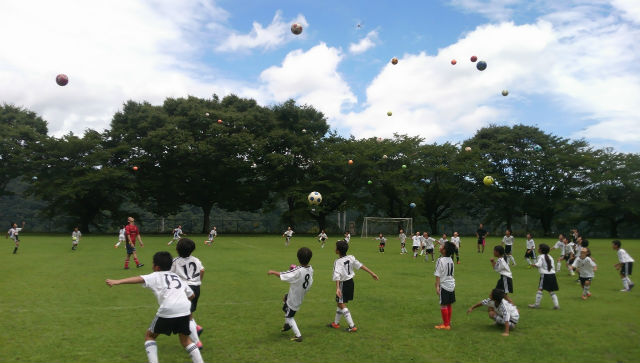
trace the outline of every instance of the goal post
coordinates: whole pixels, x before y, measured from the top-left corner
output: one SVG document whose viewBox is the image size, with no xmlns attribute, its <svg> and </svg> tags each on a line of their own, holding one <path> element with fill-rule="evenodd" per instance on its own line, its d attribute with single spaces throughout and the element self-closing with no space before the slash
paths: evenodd
<svg viewBox="0 0 640 363">
<path fill-rule="evenodd" d="M 412 218 L 397 218 L 375 217 L 364 217 L 362 226 L 361 237 L 366 238 L 379 235 L 377 233 L 382 233 L 390 235 L 397 234 L 400 228 L 404 229 L 407 236 L 411 236 L 413 233 Z"/>
</svg>

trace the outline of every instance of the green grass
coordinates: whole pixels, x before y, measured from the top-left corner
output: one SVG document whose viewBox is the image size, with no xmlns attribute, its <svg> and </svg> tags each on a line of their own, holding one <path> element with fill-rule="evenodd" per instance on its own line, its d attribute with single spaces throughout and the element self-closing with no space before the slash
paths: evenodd
<svg viewBox="0 0 640 363">
<path fill-rule="evenodd" d="M 205 264 L 206 274 L 195 320 L 206 329 L 202 336 L 204 361 L 245 362 L 412 362 L 624 362 L 637 361 L 640 354 L 640 290 L 622 294 L 620 278 L 613 267 L 617 257 L 608 240 L 591 240 L 593 256 L 599 265 L 592 287 L 593 297 L 586 301 L 580 300 L 581 288 L 564 270 L 558 274 L 561 311 L 553 311 L 549 295 L 545 293 L 540 310 L 530 310 L 525 306 L 534 300 L 538 278 L 537 270 L 524 267 L 524 240 L 518 237 L 514 254 L 519 265 L 513 268 L 515 293 L 511 296 L 521 311 L 520 323 L 510 337 L 502 337 L 482 308 L 466 315 L 469 306 L 487 296 L 498 280 L 488 261 L 498 238 L 489 238 L 485 255 L 477 254 L 473 238 L 463 238 L 461 263 L 455 269 L 457 301 L 454 305 L 451 331 L 435 331 L 432 326 L 440 323 L 440 313 L 434 289 L 433 264 L 399 254 L 398 240 L 390 238 L 386 254 L 378 254 L 375 240 L 353 238 L 350 252 L 380 276 L 380 281 L 375 281 L 363 270 L 356 274 L 355 300 L 348 305 L 360 330 L 354 334 L 325 328 L 335 314 L 334 284 L 331 280 L 334 252 L 330 243 L 322 250 L 313 237 L 295 236 L 289 248 L 284 247 L 282 238 L 270 236 L 220 236 L 214 247 L 205 247 L 199 235 L 195 254 Z M 144 236 L 145 248 L 137 248 L 144 268 L 123 270 L 124 248 L 114 249 L 115 236 L 88 236 L 82 239 L 79 250 L 72 252 L 70 237 L 24 234 L 18 255 L 11 254 L 13 244 L 7 239 L 0 263 L 2 294 L 0 298 L 0 362 L 145 362 L 144 334 L 157 309 L 156 300 L 151 291 L 134 285 L 107 287 L 103 280 L 150 273 L 152 253 L 167 249 L 168 237 Z M 286 270 L 291 263 L 297 263 L 295 252 L 301 245 L 313 249 L 314 284 L 296 317 L 305 340 L 301 343 L 289 342 L 290 332 L 280 334 L 283 318 L 281 299 L 289 285 L 266 273 L 268 269 Z M 160 362 L 190 362 L 176 337 L 160 336 L 158 340 Z M 635 259 L 640 257 L 640 242 L 624 240 L 623 246 Z"/>
</svg>

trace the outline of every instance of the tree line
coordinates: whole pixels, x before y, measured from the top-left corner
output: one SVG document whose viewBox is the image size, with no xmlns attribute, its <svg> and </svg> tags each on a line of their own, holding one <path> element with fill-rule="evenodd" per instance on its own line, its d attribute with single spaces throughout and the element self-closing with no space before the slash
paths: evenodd
<svg viewBox="0 0 640 363">
<path fill-rule="evenodd" d="M 68 215 L 75 218 L 84 232 L 101 220 L 122 221 L 129 212 L 122 209 L 123 202 L 131 202 L 162 217 L 174 214 L 184 205 L 198 206 L 203 212 L 203 233 L 209 230 L 212 206 L 231 211 L 262 211 L 284 204 L 283 223 L 294 226 L 299 222 L 314 220 L 321 230 L 327 223 L 327 216 L 337 211 L 356 210 L 366 215 L 392 217 L 424 217 L 434 232 L 442 222 L 465 216 L 511 228 L 516 218 L 525 214 L 539 221 L 545 234 L 552 233 L 555 224 L 587 222 L 606 230 L 611 237 L 617 237 L 620 227 L 640 223 L 640 155 L 592 147 L 586 141 L 563 138 L 526 125 L 504 126 L 492 125 L 478 130 L 474 136 L 460 143 L 427 144 L 422 137 L 396 134 L 393 138 L 346 138 L 331 130 L 324 115 L 311 106 L 297 104 L 292 100 L 269 107 L 259 106 L 256 101 L 231 95 L 221 99 L 215 95 L 211 98 L 167 98 L 162 105 L 129 101 L 113 116 L 109 129 L 101 131 L 87 129 L 82 136 L 69 133 L 61 137 L 49 136 L 46 121 L 32 111 L 5 103 L 0 109 L 0 194 L 7 195 L 7 183 L 18 178 L 28 185 L 24 193 L 43 201 L 42 216 Z M 311 190 L 323 194 L 323 204 L 311 208 L 305 198 Z M 492 185 L 483 185 L 483 178 L 488 175 L 495 179 Z"/>
</svg>

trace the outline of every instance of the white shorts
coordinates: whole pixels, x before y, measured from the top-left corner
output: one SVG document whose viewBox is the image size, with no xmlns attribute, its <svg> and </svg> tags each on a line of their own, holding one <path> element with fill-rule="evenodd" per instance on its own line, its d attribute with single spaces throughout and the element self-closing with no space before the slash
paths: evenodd
<svg viewBox="0 0 640 363">
<path fill-rule="evenodd" d="M 495 320 L 496 324 L 501 325 L 505 325 L 505 322 L 503 317 L 499 315 L 496 315 Z M 510 325 L 510 329 L 516 328 L 515 327 L 517 323 L 517 322 L 510 321 L 509 323 Z"/>
<path fill-rule="evenodd" d="M 119 236 L 119 239 L 117 239 L 121 242 L 124 242 L 125 241 L 125 237 L 123 236 Z"/>
</svg>

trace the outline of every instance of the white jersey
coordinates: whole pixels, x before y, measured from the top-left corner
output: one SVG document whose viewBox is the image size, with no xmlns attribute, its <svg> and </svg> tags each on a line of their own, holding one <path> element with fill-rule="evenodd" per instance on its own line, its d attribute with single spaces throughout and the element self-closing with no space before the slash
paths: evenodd
<svg viewBox="0 0 640 363">
<path fill-rule="evenodd" d="M 344 239 L 348 244 L 350 241 L 351 236 L 350 233 L 347 233 Z"/>
<path fill-rule="evenodd" d="M 325 241 L 328 237 L 326 233 L 321 233 L 318 235 L 318 239 L 321 241 Z"/>
<path fill-rule="evenodd" d="M 501 303 L 495 310 L 497 315 L 500 316 L 505 323 L 508 322 L 515 324 L 517 324 L 519 320 L 519 313 L 515 305 L 509 303 L 506 299 L 502 299 Z"/>
<path fill-rule="evenodd" d="M 526 249 L 535 250 L 535 243 L 533 239 L 528 239 L 526 242 Z"/>
<path fill-rule="evenodd" d="M 505 235 L 502 240 L 502 244 L 503 243 L 506 245 L 513 245 L 514 241 L 514 236 L 507 236 Z"/>
<path fill-rule="evenodd" d="M 423 243 L 426 247 L 424 248 L 429 249 L 433 249 L 434 247 L 434 242 L 436 241 L 434 238 L 430 237 L 427 238 L 421 237 L 421 243 Z"/>
<path fill-rule="evenodd" d="M 188 298 L 194 294 L 187 284 L 177 275 L 169 271 L 157 271 L 150 274 L 141 276 L 144 280 L 143 287 L 151 289 L 156 296 L 159 305 L 157 316 L 165 318 L 172 318 L 190 315 L 191 303 Z"/>
<path fill-rule="evenodd" d="M 179 276 L 182 280 L 186 281 L 188 285 L 194 285 L 198 286 L 201 285 L 201 278 L 200 276 L 201 272 L 204 268 L 200 260 L 194 256 L 190 256 L 186 258 L 180 257 L 175 258 L 171 267 L 171 271 Z"/>
<path fill-rule="evenodd" d="M 294 230 L 288 230 L 283 233 L 287 238 L 291 238 L 294 232 L 292 231 Z"/>
<path fill-rule="evenodd" d="M 454 268 L 454 264 L 452 258 L 443 256 L 437 259 L 436 264 L 434 275 L 440 277 L 440 287 L 448 291 L 453 292 L 455 288 Z"/>
<path fill-rule="evenodd" d="M 422 237 L 420 236 L 414 236 L 416 235 L 412 236 L 412 245 L 415 247 L 419 247 L 421 244 Z"/>
<path fill-rule="evenodd" d="M 575 254 L 575 249 L 577 245 L 573 242 L 569 242 L 566 246 L 565 244 L 564 253 L 566 255 Z"/>
<path fill-rule="evenodd" d="M 455 237 L 455 236 L 451 238 L 451 242 L 459 249 L 460 245 L 460 237 Z"/>
<path fill-rule="evenodd" d="M 579 257 L 575 259 L 572 265 L 573 267 L 578 269 L 580 277 L 585 278 L 594 278 L 594 268 L 598 265 L 588 256 L 584 259 Z"/>
<path fill-rule="evenodd" d="M 311 287 L 313 282 L 313 268 L 310 266 L 298 266 L 291 270 L 280 273 L 280 279 L 289 283 L 290 287 L 288 293 L 286 303 L 289 308 L 294 311 L 298 311 L 303 301 L 305 295 Z"/>
<path fill-rule="evenodd" d="M 508 264 L 505 258 L 500 257 L 495 261 L 494 270 L 501 275 L 511 278 L 512 278 L 512 273 Z"/>
<path fill-rule="evenodd" d="M 555 268 L 554 261 L 552 257 L 548 255 L 540 254 L 535 264 L 534 265 L 539 268 L 538 269 L 540 274 L 555 274 Z M 545 256 L 548 256 L 550 263 L 551 269 L 549 270 L 546 263 Z"/>
<path fill-rule="evenodd" d="M 181 228 L 175 228 L 174 231 L 173 237 L 174 239 L 178 239 L 181 237 L 179 236 L 183 234 L 183 232 Z"/>
<path fill-rule="evenodd" d="M 23 229 L 21 228 L 15 227 L 14 229 L 13 227 L 8 230 L 9 236 L 11 239 L 16 240 L 16 239 L 19 234 L 19 232 Z"/>
<path fill-rule="evenodd" d="M 562 256 L 564 255 L 564 251 L 565 247 L 564 242 L 560 241 L 557 241 L 553 247 L 553 249 L 559 249 L 560 251 L 560 255 Z"/>
<path fill-rule="evenodd" d="M 125 229 L 123 228 L 119 230 L 119 235 L 118 239 L 121 241 L 125 241 L 126 237 L 125 239 Z"/>
<path fill-rule="evenodd" d="M 623 263 L 634 262 L 634 260 L 624 249 L 620 248 L 619 248 L 617 252 L 617 255 L 620 263 Z"/>
<path fill-rule="evenodd" d="M 444 245 L 446 242 L 450 242 L 448 240 L 444 238 L 440 238 L 438 241 L 438 242 L 440 246 Z"/>
<path fill-rule="evenodd" d="M 82 234 L 80 231 L 73 231 L 72 234 L 72 239 L 75 240 L 79 240 L 81 238 Z"/>
<path fill-rule="evenodd" d="M 334 261 L 334 267 L 332 281 L 346 281 L 352 279 L 355 275 L 355 270 L 361 269 L 362 265 L 353 255 L 347 255 L 339 258 Z"/>
<path fill-rule="evenodd" d="M 378 237 L 375 239 L 380 241 L 380 244 L 384 244 L 382 243 L 386 244 L 386 239 L 383 235 L 383 237 Z"/>
<path fill-rule="evenodd" d="M 405 233 L 400 233 L 398 237 L 401 243 L 405 243 L 406 239 L 406 237 L 407 237 Z"/>
<path fill-rule="evenodd" d="M 208 238 L 209 240 L 213 240 L 217 235 L 217 231 L 213 229 L 212 229 L 209 234 Z"/>
</svg>

